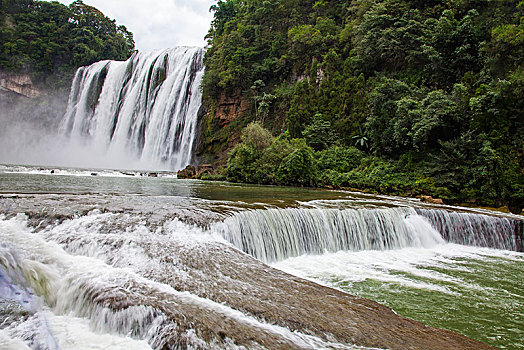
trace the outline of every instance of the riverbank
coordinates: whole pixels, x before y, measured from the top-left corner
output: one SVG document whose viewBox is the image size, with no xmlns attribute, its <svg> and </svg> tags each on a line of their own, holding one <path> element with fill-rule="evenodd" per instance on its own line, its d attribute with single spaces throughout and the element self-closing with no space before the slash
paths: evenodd
<svg viewBox="0 0 524 350">
<path fill-rule="evenodd" d="M 473 198 L 467 201 L 453 201 L 448 199 L 444 199 L 421 193 L 421 189 L 410 189 L 400 192 L 394 187 L 388 191 L 389 186 L 381 187 L 384 191 L 377 191 L 375 187 L 369 188 L 364 187 L 358 188 L 346 186 L 334 186 L 329 184 L 325 185 L 320 185 L 312 186 L 298 186 L 303 187 L 333 190 L 356 192 L 375 195 L 396 196 L 420 200 L 422 202 L 432 204 L 441 204 L 457 206 L 476 209 L 482 209 L 509 214 L 519 215 L 524 217 L 524 209 L 519 212 L 511 211 L 507 205 L 497 207 L 480 204 L 476 204 L 477 200 Z M 215 170 L 211 164 L 205 164 L 195 168 L 194 166 L 190 165 L 177 173 L 177 178 L 182 179 L 196 179 L 210 181 L 229 181 L 224 166 Z M 235 183 L 253 184 L 249 182 L 233 181 Z"/>
</svg>

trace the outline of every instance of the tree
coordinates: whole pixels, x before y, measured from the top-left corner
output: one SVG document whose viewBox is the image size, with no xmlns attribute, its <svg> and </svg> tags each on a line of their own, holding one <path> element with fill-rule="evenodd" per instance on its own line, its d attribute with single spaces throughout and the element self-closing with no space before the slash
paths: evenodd
<svg viewBox="0 0 524 350">
<path fill-rule="evenodd" d="M 282 161 L 277 171 L 276 177 L 279 184 L 286 185 L 291 185 L 310 186 L 314 185 L 315 174 L 313 150 L 302 140 L 296 140 L 294 146 L 294 151 L 285 157 Z"/>
<path fill-rule="evenodd" d="M 336 141 L 336 136 L 332 129 L 331 122 L 323 120 L 322 115 L 323 114 L 317 113 L 313 118 L 312 122 L 306 127 L 302 133 L 308 145 L 317 151 L 325 149 L 332 145 Z"/>
</svg>

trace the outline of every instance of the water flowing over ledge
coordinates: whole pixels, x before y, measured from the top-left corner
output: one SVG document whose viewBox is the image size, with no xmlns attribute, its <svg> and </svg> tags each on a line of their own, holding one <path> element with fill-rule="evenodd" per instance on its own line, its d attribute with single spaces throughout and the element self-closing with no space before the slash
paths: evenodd
<svg viewBox="0 0 524 350">
<path fill-rule="evenodd" d="M 192 161 L 198 115 L 201 105 L 201 93 L 199 88 L 204 69 L 203 62 L 204 50 L 200 48 L 178 47 L 178 48 L 146 53 L 136 53 L 127 61 L 100 61 L 88 67 L 83 67 L 78 70 L 72 84 L 67 111 L 61 124 L 61 132 L 68 137 L 74 146 L 87 148 L 100 155 L 114 159 L 114 167 L 123 167 L 131 165 L 136 168 L 179 170 Z"/>
<path fill-rule="evenodd" d="M 299 208 L 252 210 L 236 213 L 215 226 L 216 230 L 228 241 L 241 250 L 265 262 L 272 262 L 307 254 L 320 254 L 339 251 L 386 250 L 413 247 L 429 248 L 447 242 L 515 251 L 519 248 L 519 226 L 522 232 L 521 222 L 508 219 L 469 213 L 458 213 L 441 210 L 402 207 L 384 209 L 311 209 Z"/>
<path fill-rule="evenodd" d="M 0 313 L 12 320 L 0 332 L 0 345 L 21 340 L 33 347 L 51 348 L 55 345 L 92 343 L 99 333 L 105 338 L 103 344 L 121 344 L 120 349 L 179 348 L 354 348 L 365 347 L 399 349 L 481 349 L 490 347 L 448 331 L 432 328 L 402 317 L 383 305 L 302 279 L 273 268 L 297 261 L 306 268 L 334 266 L 329 259 L 344 257 L 358 261 L 359 269 L 370 260 L 376 272 L 382 256 L 400 260 L 403 255 L 413 255 L 413 261 L 434 261 L 420 275 L 444 278 L 443 274 L 430 269 L 444 260 L 487 254 L 519 263 L 523 254 L 447 244 L 423 213 L 426 209 L 404 206 L 396 201 L 335 200 L 289 201 L 279 207 L 252 200 L 244 202 L 218 193 L 217 187 L 207 194 L 200 186 L 212 184 L 196 182 L 191 190 L 167 187 L 168 183 L 188 183 L 170 179 L 152 178 L 70 177 L 72 187 L 64 186 L 67 177 L 54 175 L 5 174 L 4 179 L 17 179 L 24 186 L 5 186 L 14 193 L 0 195 L 0 287 L 9 290 L 0 301 Z M 426 281 L 414 282 L 408 277 L 398 275 L 394 265 L 390 276 L 417 289 L 430 290 L 458 297 L 459 292 Z M 19 177 L 33 181 L 35 176 L 47 181 L 60 180 L 62 192 L 54 193 L 53 186 L 47 185 L 43 194 Z M 478 288 L 468 280 L 452 279 L 461 288 Z M 471 222 L 490 221 L 482 215 L 466 214 Z M 453 227 L 454 213 L 438 213 Z M 504 228 L 505 217 L 492 218 Z M 262 261 L 273 262 L 280 259 L 280 263 L 269 266 Z M 484 224 L 472 228 L 493 229 Z M 72 339 L 70 335 L 80 333 L 84 336 Z M 153 185 L 162 183 L 162 191 Z M 518 304 L 510 310 L 520 310 Z M 440 258 L 441 252 L 450 252 Z"/>
<path fill-rule="evenodd" d="M 463 245 L 483 247 L 515 251 L 522 251 L 522 239 L 523 221 L 485 215 L 468 213 L 451 212 L 443 210 L 431 209 L 416 209 L 417 213 L 429 220 L 431 224 L 442 236 L 446 241 Z"/>
<path fill-rule="evenodd" d="M 451 332 L 423 326 L 419 323 L 399 316 L 380 304 L 297 278 L 269 267 L 205 233 L 201 228 L 187 225 L 177 220 L 167 221 L 161 229 L 148 228 L 136 216 L 123 213 L 94 213 L 50 225 L 38 233 L 26 225 L 27 216 L 19 215 L 9 220 L 0 219 L 0 231 L 3 247 L 0 251 L 0 269 L 10 278 L 8 286 L 35 293 L 27 296 L 41 305 L 22 313 L 8 315 L 18 317 L 0 335 L 12 342 L 22 339 L 33 347 L 55 349 L 66 341 L 77 345 L 79 340 L 68 340 L 68 334 L 78 331 L 80 321 L 88 322 L 92 330 L 111 337 L 107 343 L 122 342 L 125 335 L 129 349 L 162 348 L 219 348 L 316 349 L 320 348 L 357 349 L 364 347 L 400 349 L 406 348 L 485 349 L 489 347 Z M 66 326 L 56 326 L 64 316 L 72 322 Z"/>
</svg>

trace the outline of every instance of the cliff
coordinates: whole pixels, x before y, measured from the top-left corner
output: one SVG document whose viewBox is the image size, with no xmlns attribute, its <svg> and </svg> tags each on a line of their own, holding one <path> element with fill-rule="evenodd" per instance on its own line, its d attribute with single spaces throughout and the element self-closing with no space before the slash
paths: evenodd
<svg viewBox="0 0 524 350">
<path fill-rule="evenodd" d="M 241 117 L 245 116 L 250 110 L 249 100 L 244 96 L 240 94 L 235 95 L 231 95 L 221 94 L 217 102 L 217 106 L 213 117 L 218 123 L 220 127 L 224 127 Z"/>
<path fill-rule="evenodd" d="M 249 116 L 252 110 L 252 104 L 248 96 L 242 93 L 228 94 L 224 92 L 215 100 L 204 100 L 204 112 L 200 119 L 198 143 L 197 156 L 198 163 L 212 163 L 215 168 L 226 164 L 227 153 L 240 141 L 240 135 L 242 130 L 250 120 Z"/>
<path fill-rule="evenodd" d="M 5 94 L 14 94 L 22 96 L 20 97 L 34 98 L 40 96 L 41 92 L 38 88 L 34 86 L 30 75 L 26 74 L 9 73 L 5 72 L 0 72 L 0 91 Z"/>
</svg>

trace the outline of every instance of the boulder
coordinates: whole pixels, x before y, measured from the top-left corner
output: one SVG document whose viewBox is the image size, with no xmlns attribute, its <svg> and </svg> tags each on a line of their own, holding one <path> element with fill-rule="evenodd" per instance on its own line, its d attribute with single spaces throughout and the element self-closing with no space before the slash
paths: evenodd
<svg viewBox="0 0 524 350">
<path fill-rule="evenodd" d="M 189 165 L 185 168 L 183 169 L 178 171 L 177 174 L 177 178 L 182 179 L 194 178 L 196 173 L 195 168 L 193 165 Z"/>
<path fill-rule="evenodd" d="M 214 173 L 214 169 L 212 165 L 210 164 L 200 164 L 202 165 L 198 165 L 197 171 L 196 178 L 200 178 L 202 175 L 203 174 L 208 173 L 206 174 L 213 175 Z"/>
<path fill-rule="evenodd" d="M 444 204 L 443 200 L 439 198 L 434 198 L 430 196 L 425 195 L 421 195 L 420 198 L 422 202 L 424 202 L 434 204 Z"/>
<path fill-rule="evenodd" d="M 516 199 L 511 199 L 508 203 L 507 205 L 510 212 L 517 215 L 521 214 L 524 206 L 524 202 L 522 200 Z"/>
</svg>

